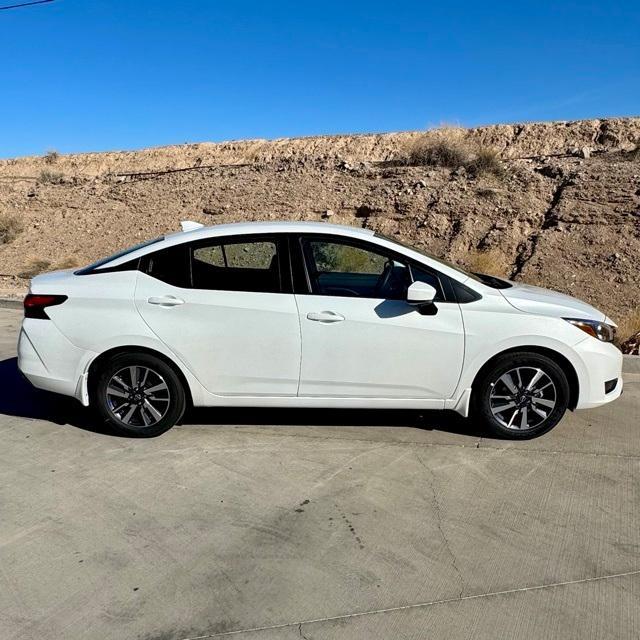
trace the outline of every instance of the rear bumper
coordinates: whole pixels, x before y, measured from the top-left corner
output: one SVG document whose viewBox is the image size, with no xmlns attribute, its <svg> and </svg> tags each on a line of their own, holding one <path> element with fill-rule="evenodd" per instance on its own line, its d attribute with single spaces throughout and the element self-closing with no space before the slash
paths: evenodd
<svg viewBox="0 0 640 640">
<path fill-rule="evenodd" d="M 75 346 L 58 330 L 54 323 L 48 320 L 24 319 L 18 342 L 18 368 L 29 381 L 37 388 L 77 398 L 85 405 L 89 404 L 86 389 L 86 367 L 95 354 Z"/>
<path fill-rule="evenodd" d="M 622 374 L 623 355 L 612 343 L 605 343 L 591 338 L 587 338 L 574 347 L 576 353 L 580 361 L 580 370 L 576 367 L 578 375 L 580 388 L 577 409 L 586 409 L 599 407 L 616 399 L 621 395 L 623 387 Z M 617 378 L 617 384 L 607 394 L 604 384 Z"/>
</svg>

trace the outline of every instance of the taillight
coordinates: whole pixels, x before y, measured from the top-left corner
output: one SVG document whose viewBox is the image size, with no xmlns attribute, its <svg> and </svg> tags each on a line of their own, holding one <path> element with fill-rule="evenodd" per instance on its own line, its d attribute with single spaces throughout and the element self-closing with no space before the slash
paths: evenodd
<svg viewBox="0 0 640 640">
<path fill-rule="evenodd" d="M 46 312 L 47 307 L 58 305 L 67 300 L 67 296 L 63 295 L 28 294 L 24 299 L 23 303 L 25 315 L 25 318 L 44 319 L 50 319 Z"/>
</svg>

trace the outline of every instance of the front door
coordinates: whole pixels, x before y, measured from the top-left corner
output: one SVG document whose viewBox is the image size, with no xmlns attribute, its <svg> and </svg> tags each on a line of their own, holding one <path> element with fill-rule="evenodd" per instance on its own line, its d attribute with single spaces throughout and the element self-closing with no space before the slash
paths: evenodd
<svg viewBox="0 0 640 640">
<path fill-rule="evenodd" d="M 214 238 L 192 244 L 183 244 L 151 254 L 139 276 L 136 291 L 136 305 L 144 320 L 152 330 L 186 365 L 209 392 L 223 396 L 296 396 L 299 378 L 300 348 L 300 327 L 294 295 L 283 288 L 281 268 L 282 241 L 276 237 L 236 236 L 232 238 Z"/>
<path fill-rule="evenodd" d="M 445 301 L 439 276 L 426 268 L 417 269 L 395 255 L 391 256 L 384 248 L 369 243 L 330 236 L 304 236 L 300 242 L 310 294 L 296 294 L 302 333 L 302 357 L 299 395 L 320 397 L 445 399 L 453 394 L 460 375 L 463 361 L 464 339 L 461 311 L 458 303 Z M 414 279 L 421 279 L 433 285 L 439 293 L 432 307 L 419 310 L 405 302 L 407 285 Z"/>
</svg>

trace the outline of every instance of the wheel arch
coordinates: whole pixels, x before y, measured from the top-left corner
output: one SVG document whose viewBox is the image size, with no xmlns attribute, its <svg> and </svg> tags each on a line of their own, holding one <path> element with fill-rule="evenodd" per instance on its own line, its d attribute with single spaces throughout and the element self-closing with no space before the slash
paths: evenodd
<svg viewBox="0 0 640 640">
<path fill-rule="evenodd" d="M 546 356 L 555 362 L 563 371 L 567 378 L 570 393 L 568 407 L 572 411 L 576 408 L 578 401 L 580 389 L 578 375 L 572 363 L 563 355 L 557 351 L 549 348 L 535 345 L 513 347 L 495 354 L 485 362 L 475 375 L 472 385 L 472 394 L 475 389 L 484 372 L 499 358 L 507 354 L 524 353 L 535 353 Z"/>
<path fill-rule="evenodd" d="M 191 387 L 181 368 L 169 357 L 165 354 L 161 352 L 151 348 L 138 345 L 127 345 L 114 347 L 103 352 L 93 359 L 88 368 L 88 378 L 87 383 L 89 391 L 92 392 L 97 378 L 97 373 L 102 365 L 112 357 L 119 354 L 129 354 L 134 352 L 143 353 L 156 357 L 172 369 L 182 383 L 187 404 L 190 408 L 194 406 Z"/>
</svg>

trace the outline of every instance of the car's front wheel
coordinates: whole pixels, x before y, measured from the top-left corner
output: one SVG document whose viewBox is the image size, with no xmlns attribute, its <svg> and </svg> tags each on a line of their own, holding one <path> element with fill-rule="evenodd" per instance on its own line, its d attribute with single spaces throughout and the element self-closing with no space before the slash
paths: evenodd
<svg viewBox="0 0 640 640">
<path fill-rule="evenodd" d="M 480 373 L 480 377 L 474 386 L 472 396 L 472 419 L 478 419 L 491 435 L 503 438 L 516 439 L 525 439 L 535 437 L 547 432 L 559 422 L 566 411 L 569 401 L 569 385 L 564 370 L 553 360 L 539 353 L 524 352 L 520 353 L 509 353 L 499 357 Z"/>
<path fill-rule="evenodd" d="M 117 354 L 101 365 L 93 391 L 93 403 L 104 420 L 117 431 L 129 436 L 148 437 L 156 436 L 168 430 L 178 422 L 184 413 L 186 402 L 185 393 L 182 383 L 172 368 L 162 360 L 151 354 L 139 352 Z"/>
</svg>

